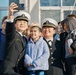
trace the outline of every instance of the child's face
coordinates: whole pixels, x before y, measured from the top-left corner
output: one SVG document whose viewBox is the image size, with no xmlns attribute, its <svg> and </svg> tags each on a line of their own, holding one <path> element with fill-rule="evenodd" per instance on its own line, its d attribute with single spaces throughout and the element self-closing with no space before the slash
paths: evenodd
<svg viewBox="0 0 76 75">
<path fill-rule="evenodd" d="M 43 27 L 42 29 L 42 33 L 45 38 L 49 38 L 54 36 L 53 35 L 55 34 L 55 29 L 52 27 Z"/>
<path fill-rule="evenodd" d="M 41 33 L 37 27 L 33 27 L 35 28 L 31 28 L 30 35 L 32 39 L 38 39 L 40 37 Z"/>
<path fill-rule="evenodd" d="M 17 20 L 16 25 L 15 23 L 16 30 L 19 30 L 17 31 L 22 32 L 28 28 L 28 24 L 27 21 L 21 20 Z"/>
</svg>

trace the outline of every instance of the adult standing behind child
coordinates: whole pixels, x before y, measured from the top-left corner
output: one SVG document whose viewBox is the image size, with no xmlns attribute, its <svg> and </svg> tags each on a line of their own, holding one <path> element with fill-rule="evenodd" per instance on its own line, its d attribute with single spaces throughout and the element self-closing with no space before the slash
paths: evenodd
<svg viewBox="0 0 76 75">
<path fill-rule="evenodd" d="M 32 26 L 30 30 L 30 36 L 31 36 L 29 41 L 27 45 L 25 57 L 24 63 L 25 61 L 25 65 L 28 69 L 29 73 L 29 75 L 44 75 L 44 70 L 48 70 L 49 66 L 48 63 L 49 53 L 49 49 L 47 44 L 43 39 L 41 36 L 41 30 L 39 26 Z"/>
</svg>

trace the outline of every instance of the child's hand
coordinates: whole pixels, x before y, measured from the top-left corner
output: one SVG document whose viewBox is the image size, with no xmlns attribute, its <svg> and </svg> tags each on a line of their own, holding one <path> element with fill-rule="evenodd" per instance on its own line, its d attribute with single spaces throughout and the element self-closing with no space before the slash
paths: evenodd
<svg viewBox="0 0 76 75">
<path fill-rule="evenodd" d="M 71 55 L 75 52 L 70 48 L 68 49 L 70 54 L 71 54 Z"/>
<path fill-rule="evenodd" d="M 34 65 L 32 64 L 29 65 L 34 67 Z"/>
<path fill-rule="evenodd" d="M 33 66 L 32 64 L 28 64 L 24 63 L 25 68 L 26 67 Z"/>
</svg>

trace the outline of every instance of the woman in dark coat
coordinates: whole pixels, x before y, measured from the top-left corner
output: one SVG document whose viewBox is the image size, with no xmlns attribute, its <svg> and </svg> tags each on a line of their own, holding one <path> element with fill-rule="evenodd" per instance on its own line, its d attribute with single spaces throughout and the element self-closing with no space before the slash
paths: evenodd
<svg viewBox="0 0 76 75">
<path fill-rule="evenodd" d="M 76 63 L 76 56 L 74 56 L 74 52 L 71 48 L 70 46 L 69 48 L 69 44 L 72 42 L 70 40 L 69 42 L 67 41 L 73 38 L 71 35 L 71 33 L 75 28 L 76 30 L 76 19 L 71 17 L 72 18 L 67 18 L 62 21 L 62 24 L 64 31 L 65 32 L 61 33 L 60 38 L 61 38 L 61 42 L 63 47 L 62 47 L 64 51 L 64 59 L 66 72 L 66 75 L 75 75 L 71 73 L 75 72 L 74 71 L 74 70 Z"/>
</svg>

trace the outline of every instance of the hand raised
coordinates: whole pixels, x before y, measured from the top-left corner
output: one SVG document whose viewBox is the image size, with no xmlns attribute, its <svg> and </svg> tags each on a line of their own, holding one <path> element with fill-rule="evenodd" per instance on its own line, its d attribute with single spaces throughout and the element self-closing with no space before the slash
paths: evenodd
<svg viewBox="0 0 76 75">
<path fill-rule="evenodd" d="M 14 12 L 19 11 L 15 8 L 18 8 L 17 4 L 16 4 L 13 2 L 12 2 L 9 7 L 8 19 L 12 19 L 13 15 Z"/>
</svg>

